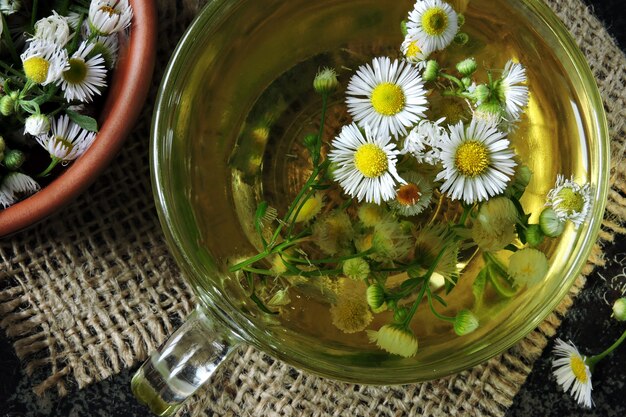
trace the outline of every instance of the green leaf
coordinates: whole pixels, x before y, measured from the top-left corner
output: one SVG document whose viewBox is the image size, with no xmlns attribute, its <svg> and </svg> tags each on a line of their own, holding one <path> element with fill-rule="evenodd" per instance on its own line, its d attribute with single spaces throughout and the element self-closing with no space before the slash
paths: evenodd
<svg viewBox="0 0 626 417">
<path fill-rule="evenodd" d="M 488 268 L 486 265 L 478 274 L 475 279 L 472 286 L 472 292 L 475 298 L 475 302 L 477 307 L 482 304 L 482 302 L 486 286 L 487 280 L 487 272 Z"/>
<path fill-rule="evenodd" d="M 77 124 L 84 129 L 93 132 L 98 132 L 98 126 L 97 121 L 93 118 L 89 116 L 83 115 L 74 111 L 67 109 L 66 113 L 73 122 Z"/>
</svg>

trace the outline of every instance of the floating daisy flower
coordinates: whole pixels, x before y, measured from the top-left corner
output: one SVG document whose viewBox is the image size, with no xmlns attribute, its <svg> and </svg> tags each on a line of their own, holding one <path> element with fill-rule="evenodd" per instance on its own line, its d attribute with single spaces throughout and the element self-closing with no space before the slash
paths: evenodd
<svg viewBox="0 0 626 417">
<path fill-rule="evenodd" d="M 572 179 L 567 180 L 563 175 L 558 175 L 555 186 L 547 195 L 547 201 L 546 206 L 551 206 L 560 220 L 564 222 L 570 219 L 576 230 L 584 222 L 590 210 L 591 204 L 591 186 L 587 183 L 581 186 Z"/>
<path fill-rule="evenodd" d="M 515 173 L 513 168 L 517 165 L 513 158 L 515 154 L 509 147 L 509 142 L 506 138 L 504 133 L 498 131 L 496 127 L 483 121 L 472 120 L 467 128 L 461 122 L 456 125 L 450 126 L 450 136 L 444 139 L 442 146 L 441 158 L 444 169 L 438 174 L 436 181 L 444 180 L 440 191 L 447 193 L 451 199 L 456 200 L 460 199 L 469 204 L 486 200 L 490 197 L 500 194 L 506 189 L 507 183 Z"/>
<path fill-rule="evenodd" d="M 418 347 L 418 341 L 414 334 L 410 330 L 403 326 L 394 324 L 388 324 L 383 326 L 377 331 L 367 331 L 368 337 L 372 343 L 376 343 L 378 347 L 390 353 L 404 357 L 412 357 L 417 353 Z"/>
<path fill-rule="evenodd" d="M 38 136 L 37 140 L 49 153 L 54 160 L 61 161 L 68 161 L 75 160 L 85 152 L 94 141 L 96 134 L 88 131 L 71 121 L 67 115 L 63 115 L 54 121 L 51 128 L 52 131 L 50 135 L 42 136 Z"/>
<path fill-rule="evenodd" d="M 418 65 L 420 67 L 425 66 L 425 60 L 429 57 L 429 52 L 421 49 L 416 40 L 411 36 L 407 34 L 401 46 L 401 51 L 407 61 L 410 63 Z"/>
<path fill-rule="evenodd" d="M 383 201 L 388 201 L 395 197 L 395 183 L 404 183 L 403 179 L 398 176 L 396 169 L 396 160 L 399 153 L 387 134 L 375 134 L 366 126 L 364 135 L 355 123 L 344 127 L 339 135 L 333 141 L 331 145 L 332 149 L 328 158 L 339 166 L 334 173 L 335 178 L 349 195 L 356 198 L 360 201 L 373 202 L 379 204 Z"/>
<path fill-rule="evenodd" d="M 87 59 L 94 46 L 93 44 L 83 42 L 68 61 L 60 79 L 57 82 L 61 87 L 64 92 L 64 96 L 68 101 L 77 100 L 84 102 L 91 102 L 94 95 L 101 95 L 101 88 L 106 87 L 106 77 L 107 71 L 104 64 L 104 59 L 100 54 Z"/>
<path fill-rule="evenodd" d="M 507 271 L 510 277 L 514 280 L 516 284 L 521 286 L 526 285 L 530 286 L 541 282 L 547 274 L 549 267 L 548 261 L 545 254 L 537 249 L 529 248 L 524 248 L 511 255 Z"/>
<path fill-rule="evenodd" d="M 404 142 L 404 147 L 402 151 L 403 155 L 409 153 L 416 159 L 418 163 L 424 163 L 434 165 L 440 162 L 441 146 L 445 139 L 448 135 L 445 129 L 439 125 L 444 121 L 444 117 L 434 122 L 427 120 L 420 121 L 418 125 L 410 131 Z"/>
<path fill-rule="evenodd" d="M 508 61 L 505 66 L 501 80 L 497 83 L 496 94 L 504 109 L 504 116 L 507 122 L 512 123 L 520 119 L 525 107 L 528 103 L 529 97 L 528 87 L 520 84 L 527 82 L 526 70 L 520 63 L 516 63 L 512 61 Z"/>
<path fill-rule="evenodd" d="M 423 0 L 415 2 L 415 7 L 409 14 L 409 19 L 407 23 L 407 32 L 416 40 L 423 50 L 432 51 L 443 50 L 453 41 L 459 27 L 457 14 L 450 5 L 440 0 Z"/>
<path fill-rule="evenodd" d="M 31 42 L 29 46 L 26 50 L 20 57 L 22 62 L 25 75 L 30 81 L 37 84 L 46 85 L 58 80 L 64 68 L 67 58 L 67 53 L 65 49 L 58 48 L 53 44 L 40 40 L 36 40 Z"/>
<path fill-rule="evenodd" d="M 53 14 L 47 17 L 43 18 L 36 22 L 34 27 L 35 31 L 33 37 L 29 40 L 34 41 L 38 40 L 54 44 L 58 47 L 64 47 L 67 43 L 73 37 L 66 17 L 60 15 L 53 11 Z"/>
<path fill-rule="evenodd" d="M 21 195 L 28 195 L 32 194 L 40 189 L 40 186 L 30 176 L 17 172 L 11 172 L 3 177 L 0 186 L 0 204 L 5 208 L 9 207 L 17 201 Z"/>
<path fill-rule="evenodd" d="M 420 214 L 430 204 L 432 197 L 432 184 L 424 176 L 412 171 L 401 175 L 407 183 L 397 189 L 395 199 L 388 202 L 389 207 L 394 210 L 399 214 L 403 216 L 414 216 Z"/>
<path fill-rule="evenodd" d="M 581 355 L 576 347 L 571 341 L 567 343 L 560 339 L 556 339 L 555 346 L 553 352 L 556 358 L 552 363 L 553 370 L 553 374 L 556 378 L 558 383 L 567 393 L 568 389 L 579 404 L 589 408 L 593 406 L 591 395 L 592 390 L 591 371 L 586 361 L 586 357 Z"/>
<path fill-rule="evenodd" d="M 382 136 L 391 135 L 395 137 L 406 134 L 406 128 L 412 126 L 424 117 L 424 113 L 427 109 L 426 91 L 418 69 L 406 62 L 396 60 L 392 61 L 386 57 L 373 58 L 372 63 L 360 67 L 349 82 L 346 93 L 346 102 L 350 113 L 358 124 L 363 127 L 368 125 Z"/>
<path fill-rule="evenodd" d="M 89 10 L 88 18 L 89 24 L 92 30 L 99 35 L 109 35 L 124 30 L 130 26 L 132 15 L 132 10 L 129 4 L 128 0 L 92 0 Z"/>
</svg>

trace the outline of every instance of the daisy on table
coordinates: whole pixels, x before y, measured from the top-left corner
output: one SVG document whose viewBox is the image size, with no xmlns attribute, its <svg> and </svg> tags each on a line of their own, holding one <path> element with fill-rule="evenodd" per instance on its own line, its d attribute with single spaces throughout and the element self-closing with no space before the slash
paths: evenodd
<svg viewBox="0 0 626 417">
<path fill-rule="evenodd" d="M 88 21 L 91 29 L 95 34 L 106 36 L 124 30 L 130 26 L 133 14 L 132 9 L 129 4 L 128 0 L 93 0 L 90 5 L 88 17 Z"/>
<path fill-rule="evenodd" d="M 395 60 L 393 62 L 387 57 L 377 57 L 369 64 L 364 65 L 359 68 L 349 82 L 346 93 L 346 102 L 348 110 L 358 125 L 362 127 L 368 125 L 382 135 L 390 135 L 396 138 L 407 133 L 407 128 L 411 127 L 424 118 L 424 113 L 427 109 L 426 91 L 419 69 L 407 62 Z"/>
<path fill-rule="evenodd" d="M 61 87 L 64 92 L 64 97 L 69 101 L 78 100 L 82 102 L 91 102 L 94 95 L 101 95 L 101 89 L 106 87 L 106 78 L 107 72 L 104 59 L 100 53 L 90 58 L 87 58 L 96 45 L 86 42 L 82 42 L 77 51 L 68 60 L 60 78 L 57 82 Z"/>
</svg>

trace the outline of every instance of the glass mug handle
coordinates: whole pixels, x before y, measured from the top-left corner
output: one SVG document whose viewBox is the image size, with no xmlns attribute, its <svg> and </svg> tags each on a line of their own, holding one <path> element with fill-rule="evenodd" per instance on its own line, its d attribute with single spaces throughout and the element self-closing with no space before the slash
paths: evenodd
<svg viewBox="0 0 626 417">
<path fill-rule="evenodd" d="M 141 402 L 148 406 L 153 413 L 159 416 L 169 416 L 176 412 L 189 397 L 208 380 L 223 361 L 227 359 L 240 342 L 232 333 L 223 326 L 208 318 L 199 306 L 191 313 L 181 327 L 155 352 L 149 357 L 132 378 L 131 387 L 134 396 Z"/>
</svg>

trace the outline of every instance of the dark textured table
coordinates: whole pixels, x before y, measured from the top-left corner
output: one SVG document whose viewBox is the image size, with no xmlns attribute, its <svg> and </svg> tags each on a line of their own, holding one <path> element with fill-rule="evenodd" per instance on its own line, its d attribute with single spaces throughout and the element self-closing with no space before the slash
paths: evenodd
<svg viewBox="0 0 626 417">
<path fill-rule="evenodd" d="M 118 375 L 60 399 L 51 393 L 39 399 L 32 391 L 33 382 L 38 376 L 26 377 L 7 337 L 0 330 L 0 417 L 35 417 L 46 416 L 63 417 L 147 417 L 152 415 L 133 400 L 129 386 L 134 369 L 125 371 Z M 560 390 L 551 374 L 551 352 L 554 340 L 552 340 L 539 360 L 535 362 L 533 370 L 519 392 L 507 414 L 508 417 L 537 416 L 626 417 L 626 345 L 620 348 L 597 366 L 593 375 L 593 398 L 596 406 L 591 410 L 584 410 L 576 405 L 571 397 Z M 622 237 L 607 249 L 607 266 L 594 272 L 589 278 L 586 286 L 567 314 L 556 336 L 566 340 L 571 339 L 584 353 L 595 354 L 607 347 L 625 330 L 626 324 L 610 319 L 611 307 L 606 301 L 615 299 L 626 290 L 626 237 Z M 626 50 L 626 9 L 623 0 L 584 0 L 590 5 L 616 38 L 622 50 Z"/>
</svg>

